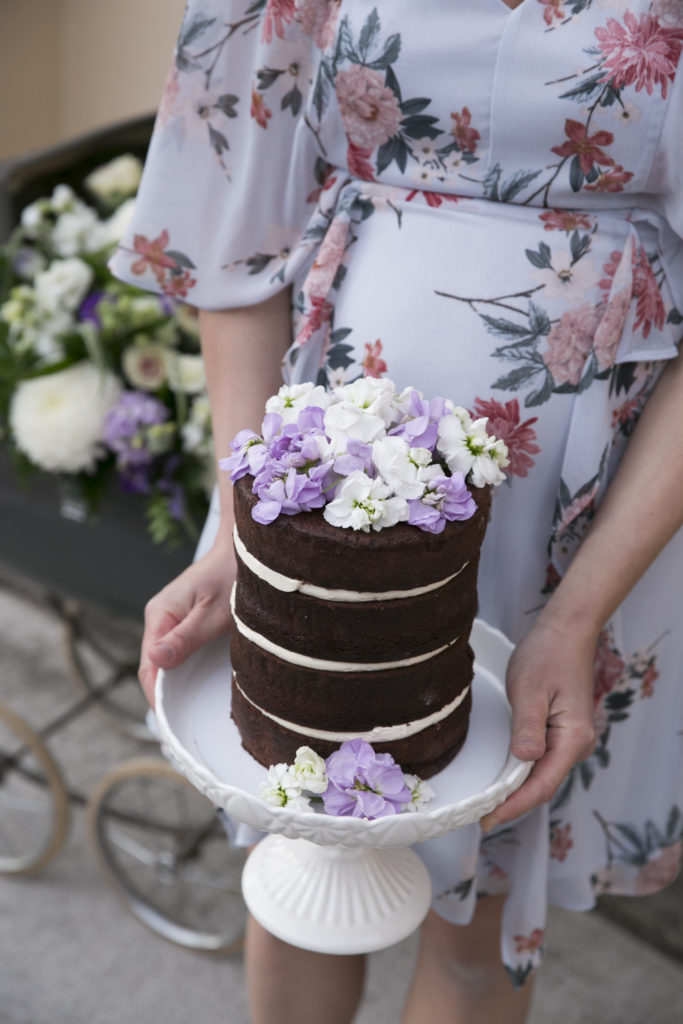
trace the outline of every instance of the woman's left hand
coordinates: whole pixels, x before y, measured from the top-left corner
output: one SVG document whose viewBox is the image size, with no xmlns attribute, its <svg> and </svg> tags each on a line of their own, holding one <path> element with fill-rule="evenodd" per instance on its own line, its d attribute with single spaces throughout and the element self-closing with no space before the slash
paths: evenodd
<svg viewBox="0 0 683 1024">
<path fill-rule="evenodd" d="M 506 684 L 513 715 L 511 752 L 522 760 L 535 762 L 529 777 L 505 802 L 480 821 L 484 831 L 517 818 L 551 799 L 574 764 L 590 756 L 595 746 L 593 719 L 593 666 L 596 642 L 595 635 L 577 636 L 565 625 L 542 613 L 527 635 L 517 646 L 508 665 Z"/>
</svg>

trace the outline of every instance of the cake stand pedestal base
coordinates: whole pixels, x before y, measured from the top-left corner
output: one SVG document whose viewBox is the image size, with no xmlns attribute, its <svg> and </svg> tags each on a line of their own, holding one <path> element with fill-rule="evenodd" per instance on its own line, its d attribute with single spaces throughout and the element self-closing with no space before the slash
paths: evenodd
<svg viewBox="0 0 683 1024">
<path fill-rule="evenodd" d="M 301 948 L 329 954 L 355 954 L 372 952 L 397 943 L 415 930 L 426 916 L 431 900 L 431 884 L 428 873 L 419 857 L 407 847 L 369 847 L 321 846 L 302 838 L 292 839 L 273 833 L 261 841 L 252 851 L 244 869 L 242 883 L 245 901 L 254 918 L 269 932 L 285 942 Z"/>
</svg>

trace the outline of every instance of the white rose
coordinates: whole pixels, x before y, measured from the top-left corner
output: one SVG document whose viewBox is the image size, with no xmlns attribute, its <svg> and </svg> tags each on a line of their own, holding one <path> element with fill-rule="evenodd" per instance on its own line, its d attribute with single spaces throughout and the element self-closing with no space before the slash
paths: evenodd
<svg viewBox="0 0 683 1024">
<path fill-rule="evenodd" d="M 204 363 L 201 355 L 170 353 L 168 367 L 169 381 L 173 389 L 187 394 L 198 394 L 206 389 L 206 381 Z"/>
<path fill-rule="evenodd" d="M 425 488 L 424 469 L 432 459 L 428 448 L 410 448 L 408 444 L 401 436 L 385 436 L 373 444 L 372 460 L 382 478 L 397 496 L 407 499 L 416 499 L 422 496 Z"/>
<path fill-rule="evenodd" d="M 85 247 L 88 252 L 97 252 L 121 241 L 133 216 L 135 205 L 135 199 L 128 199 L 118 207 L 114 213 L 105 221 L 95 223 L 86 239 Z"/>
<path fill-rule="evenodd" d="M 294 763 L 291 769 L 292 774 L 302 790 L 316 794 L 322 793 L 327 789 L 328 783 L 325 761 L 308 746 L 303 746 L 297 749 Z"/>
<path fill-rule="evenodd" d="M 37 299 L 40 306 L 53 313 L 60 310 L 75 311 L 87 293 L 93 279 L 93 272 L 89 265 L 77 257 L 67 259 L 55 260 L 47 269 L 42 271 L 36 276 L 34 284 Z"/>
<path fill-rule="evenodd" d="M 408 515 L 408 507 L 405 498 L 391 496 L 390 488 L 380 479 L 372 479 L 360 470 L 356 470 L 344 479 L 337 489 L 335 499 L 324 506 L 323 513 L 324 517 L 331 525 L 369 532 L 371 528 L 376 531 L 406 520 Z"/>
<path fill-rule="evenodd" d="M 311 381 L 296 385 L 284 385 L 279 389 L 278 393 L 267 400 L 265 408 L 266 413 L 276 413 L 282 416 L 284 425 L 296 422 L 299 414 L 305 407 L 314 407 L 325 409 L 331 404 L 331 395 L 321 386 L 315 386 Z"/>
<path fill-rule="evenodd" d="M 89 249 L 89 240 L 92 234 L 99 229 L 100 223 L 95 211 L 79 202 L 72 209 L 66 211 L 60 215 L 50 234 L 52 246 L 60 257 L 71 257 Z"/>
<path fill-rule="evenodd" d="M 107 201 L 135 195 L 139 187 L 142 173 L 142 162 L 132 154 L 126 154 L 115 158 L 91 172 L 85 179 L 84 183 L 89 190 L 97 196 Z"/>
<path fill-rule="evenodd" d="M 104 423 L 107 415 L 117 403 L 121 390 L 120 382 L 112 373 L 102 372 L 90 361 L 82 361 L 62 371 L 21 382 L 14 392 L 10 408 L 9 421 L 17 446 L 34 464 L 47 471 L 72 473 L 93 471 L 102 451 Z"/>
</svg>

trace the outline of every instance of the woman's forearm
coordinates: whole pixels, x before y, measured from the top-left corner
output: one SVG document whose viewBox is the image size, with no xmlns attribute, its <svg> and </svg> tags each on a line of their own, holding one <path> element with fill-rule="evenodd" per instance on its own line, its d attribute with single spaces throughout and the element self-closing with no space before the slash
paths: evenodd
<svg viewBox="0 0 683 1024">
<path fill-rule="evenodd" d="M 541 615 L 563 621 L 567 627 L 597 636 L 605 623 L 648 567 L 683 523 L 683 355 L 669 363 L 656 386 L 630 440 L 623 458 L 586 536 L 563 580 Z"/>
<path fill-rule="evenodd" d="M 229 454 L 229 443 L 239 430 L 247 428 L 259 431 L 267 398 L 276 392 L 282 383 L 281 361 L 290 343 L 291 327 L 291 304 L 290 289 L 285 289 L 262 303 L 252 306 L 220 311 L 200 311 L 200 332 L 211 407 L 215 451 L 217 460 Z M 232 530 L 232 486 L 227 473 L 217 470 L 222 513 L 221 531 L 227 534 Z"/>
</svg>

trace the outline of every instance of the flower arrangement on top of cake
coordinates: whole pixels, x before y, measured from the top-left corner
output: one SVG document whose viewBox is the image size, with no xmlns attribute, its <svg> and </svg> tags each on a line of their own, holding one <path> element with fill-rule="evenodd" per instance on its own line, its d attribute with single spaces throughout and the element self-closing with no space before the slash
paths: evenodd
<svg viewBox="0 0 683 1024">
<path fill-rule="evenodd" d="M 487 432 L 487 418 L 473 419 L 467 410 L 442 397 L 426 400 L 418 389 L 410 386 L 397 394 L 391 379 L 364 377 L 328 392 L 312 383 L 285 385 L 267 401 L 261 436 L 250 430 L 241 430 L 230 444 L 233 454 L 220 460 L 220 467 L 229 472 L 233 482 L 250 473 L 254 477 L 253 492 L 259 498 L 251 513 L 256 522 L 269 524 L 279 516 L 322 508 L 324 517 L 331 525 L 367 532 L 405 522 L 431 533 L 441 533 L 447 521 L 469 519 L 477 508 L 467 485 L 478 487 L 501 484 L 508 461 L 506 444 Z"/>
</svg>

